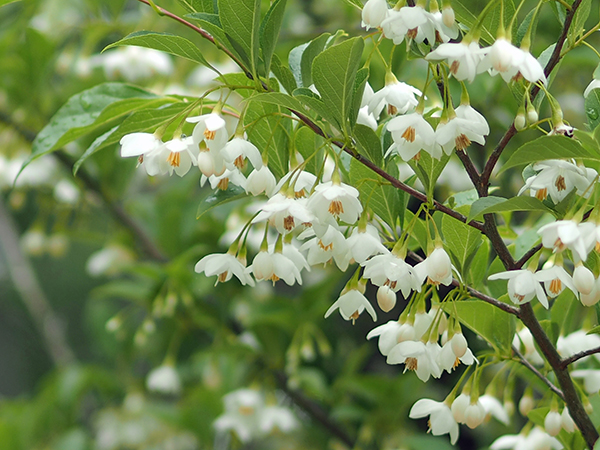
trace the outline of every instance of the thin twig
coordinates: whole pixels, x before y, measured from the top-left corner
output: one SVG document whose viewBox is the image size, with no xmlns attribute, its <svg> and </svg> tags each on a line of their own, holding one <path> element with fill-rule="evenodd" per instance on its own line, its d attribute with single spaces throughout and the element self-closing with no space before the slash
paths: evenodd
<svg viewBox="0 0 600 450">
<path fill-rule="evenodd" d="M 585 357 L 599 353 L 600 353 L 600 347 L 596 347 L 596 348 L 591 349 L 580 352 L 562 360 L 561 364 L 561 368 L 563 369 L 577 361 Z"/>
<path fill-rule="evenodd" d="M 549 387 L 549 389 L 559 396 L 564 402 L 564 393 L 558 388 L 545 376 L 526 359 L 524 355 L 521 354 L 515 346 L 512 346 L 512 350 L 515 355 L 519 358 L 521 364 L 527 368 Z"/>
</svg>

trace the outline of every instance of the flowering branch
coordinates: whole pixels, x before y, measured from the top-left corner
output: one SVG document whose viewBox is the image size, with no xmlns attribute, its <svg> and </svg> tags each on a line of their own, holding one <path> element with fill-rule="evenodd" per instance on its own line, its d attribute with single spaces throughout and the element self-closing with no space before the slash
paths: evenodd
<svg viewBox="0 0 600 450">
<path fill-rule="evenodd" d="M 515 346 L 512 346 L 512 350 L 515 355 L 519 358 L 519 362 L 538 377 L 542 381 L 548 386 L 550 390 L 560 397 L 563 401 L 565 400 L 563 392 L 558 388 L 545 376 L 526 359 L 524 355 L 521 354 Z"/>
<path fill-rule="evenodd" d="M 576 354 L 562 360 L 561 364 L 561 368 L 563 369 L 577 361 L 583 358 L 591 355 L 600 353 L 600 347 L 596 347 L 596 348 L 591 349 L 577 353 Z"/>
</svg>

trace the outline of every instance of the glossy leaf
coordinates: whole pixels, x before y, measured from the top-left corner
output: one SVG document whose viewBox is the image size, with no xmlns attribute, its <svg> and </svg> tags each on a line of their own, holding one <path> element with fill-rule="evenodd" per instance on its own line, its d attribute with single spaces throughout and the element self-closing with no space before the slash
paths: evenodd
<svg viewBox="0 0 600 450">
<path fill-rule="evenodd" d="M 287 0 L 276 0 L 272 4 L 263 21 L 260 28 L 260 43 L 265 69 L 265 73 L 269 74 L 271 63 L 271 61 L 279 35 Z"/>
<path fill-rule="evenodd" d="M 470 264 L 482 241 L 482 237 L 481 232 L 445 214 L 442 219 L 442 232 L 446 249 L 449 250 L 455 261 L 456 267 L 464 278 L 466 277 Z M 463 207 L 463 209 L 468 209 L 468 207 Z"/>
<path fill-rule="evenodd" d="M 544 203 L 535 197 L 525 196 L 521 196 L 505 199 L 500 197 L 490 196 L 479 199 L 472 204 L 467 221 L 470 221 L 480 217 L 485 214 L 501 212 L 520 211 L 536 211 L 534 210 L 550 212 L 550 210 Z"/>
<path fill-rule="evenodd" d="M 204 215 L 214 208 L 223 205 L 227 203 L 247 197 L 248 195 L 243 188 L 230 184 L 228 188 L 224 191 L 219 189 L 209 192 L 202 200 L 197 210 L 196 219 L 200 219 Z"/>
<path fill-rule="evenodd" d="M 439 160 L 432 157 L 425 151 L 421 151 L 419 161 L 411 160 L 408 163 L 415 172 L 421 182 L 425 187 L 428 197 L 432 197 L 433 195 L 437 180 L 448 162 L 450 158 L 450 156 L 444 153 Z"/>
<path fill-rule="evenodd" d="M 235 49 L 242 49 L 239 52 L 250 65 L 255 73 L 258 66 L 259 52 L 260 8 L 261 0 L 218 0 L 220 22 L 227 37 Z"/>
</svg>

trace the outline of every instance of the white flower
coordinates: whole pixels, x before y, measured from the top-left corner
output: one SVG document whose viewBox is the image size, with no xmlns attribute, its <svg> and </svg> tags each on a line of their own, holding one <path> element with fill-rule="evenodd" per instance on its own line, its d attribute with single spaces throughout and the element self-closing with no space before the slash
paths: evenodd
<svg viewBox="0 0 600 450">
<path fill-rule="evenodd" d="M 290 286 L 294 285 L 296 282 L 301 285 L 302 281 L 299 269 L 293 261 L 281 253 L 274 251 L 275 246 L 271 246 L 269 252 L 265 251 L 259 252 L 255 257 L 252 264 L 249 268 L 252 272 L 257 280 L 268 280 L 274 283 L 282 278 Z"/>
<path fill-rule="evenodd" d="M 439 402 L 429 399 L 419 399 L 412 407 L 409 413 L 410 418 L 415 419 L 430 416 L 428 423 L 431 433 L 435 436 L 442 435 L 448 433 L 450 437 L 450 441 L 453 446 L 456 442 L 459 435 L 459 427 L 452 414 L 451 410 L 445 402 Z"/>
<path fill-rule="evenodd" d="M 386 0 L 368 0 L 363 7 L 362 14 L 362 19 L 361 26 L 364 27 L 368 30 L 371 28 L 378 28 L 381 24 L 383 20 L 387 17 L 389 8 Z"/>
<path fill-rule="evenodd" d="M 464 80 L 473 81 L 477 73 L 477 67 L 483 56 L 480 48 L 478 44 L 474 42 L 467 43 L 463 41 L 460 43 L 444 43 L 428 54 L 425 58 L 430 61 L 440 61 L 445 60 L 450 67 L 450 73 L 458 80 Z"/>
<path fill-rule="evenodd" d="M 478 69 L 478 73 L 489 69 L 492 75 L 499 73 L 507 83 L 520 74 L 528 81 L 534 83 L 540 80 L 545 83 L 546 81 L 543 69 L 538 61 L 528 52 L 516 47 L 504 38 L 498 38 L 490 48 L 486 49 L 487 54 L 480 63 Z"/>
<path fill-rule="evenodd" d="M 548 160 L 534 164 L 533 169 L 539 172 L 535 175 L 528 178 L 518 194 L 519 195 L 529 188 L 531 195 L 543 201 L 549 195 L 553 202 L 556 204 L 563 200 L 574 188 L 579 195 L 585 194 L 586 199 L 591 193 L 591 189 L 588 188 L 595 178 L 597 174 L 596 170 L 578 166 L 572 162 L 561 160 Z"/>
<path fill-rule="evenodd" d="M 561 424 L 563 429 L 569 433 L 573 433 L 575 431 L 576 427 L 576 426 L 571 416 L 567 407 L 565 407 L 562 412 L 561 415 Z"/>
<path fill-rule="evenodd" d="M 538 230 L 538 234 L 542 237 L 542 245 L 546 248 L 552 249 L 555 251 L 562 251 L 568 248 L 583 261 L 587 258 L 587 253 L 586 244 L 577 223 L 571 220 L 560 220 L 543 226 Z"/>
<path fill-rule="evenodd" d="M 223 254 L 211 254 L 204 257 L 195 265 L 195 270 L 198 274 L 204 272 L 207 277 L 217 275 L 218 277 L 216 283 L 228 281 L 234 275 L 238 278 L 243 285 L 247 285 L 254 286 L 254 281 L 250 276 L 244 264 L 234 255 L 230 253 Z"/>
<path fill-rule="evenodd" d="M 544 427 L 546 432 L 551 436 L 557 436 L 560 431 L 561 431 L 562 427 L 562 418 L 559 412 L 550 410 L 546 416 L 544 422 Z"/>
<path fill-rule="evenodd" d="M 486 394 L 479 397 L 479 402 L 483 407 L 486 415 L 484 420 L 489 420 L 490 416 L 494 417 L 503 424 L 508 425 L 509 423 L 509 416 L 505 408 L 496 397 Z"/>
<path fill-rule="evenodd" d="M 414 269 L 402 259 L 389 252 L 382 255 L 377 255 L 362 264 L 365 268 L 363 278 L 370 279 L 373 284 L 377 286 L 388 286 L 396 292 L 401 291 L 403 296 L 407 299 L 412 290 L 420 290 L 421 286 L 414 273 Z"/>
<path fill-rule="evenodd" d="M 250 174 L 247 179 L 245 188 L 246 192 L 256 196 L 264 192 L 269 197 L 274 194 L 277 181 L 268 166 L 264 165 L 257 169 L 255 168 Z"/>
<path fill-rule="evenodd" d="M 456 39 L 458 37 L 459 31 L 458 25 L 452 20 L 451 22 L 444 17 L 443 12 L 438 11 L 434 12 L 431 12 L 430 18 L 430 22 L 433 26 L 435 30 L 435 41 L 428 41 L 433 46 L 434 42 L 439 41 L 446 43 L 452 39 Z M 428 23 L 427 25 L 420 27 L 416 39 L 417 42 L 423 41 L 425 38 L 429 39 L 428 33 L 430 33 L 428 29 L 430 25 Z M 450 25 L 449 25 L 445 22 L 450 22 Z"/>
<path fill-rule="evenodd" d="M 387 110 L 389 115 L 404 114 L 409 110 L 417 106 L 418 102 L 417 98 L 422 95 L 421 91 L 410 85 L 397 81 L 393 76 L 392 81 L 380 90 L 373 94 L 368 104 L 369 110 L 375 118 L 379 118 L 380 114 L 387 104 Z"/>
<path fill-rule="evenodd" d="M 168 171 L 171 176 L 174 171 L 180 177 L 186 174 L 190 169 L 192 165 L 197 165 L 197 158 L 192 151 L 193 146 L 191 137 L 182 139 L 180 138 L 175 138 L 168 141 L 164 144 L 164 147 L 166 158 L 168 165 Z"/>
<path fill-rule="evenodd" d="M 362 264 L 370 257 L 376 254 L 388 252 L 387 248 L 383 245 L 378 230 L 373 225 L 367 224 L 366 229 L 362 231 L 359 226 L 353 230 L 351 234 L 347 239 L 346 242 L 352 257 L 357 263 Z"/>
<path fill-rule="evenodd" d="M 263 164 L 261 153 L 256 146 L 247 140 L 241 137 L 235 137 L 224 145 L 220 152 L 227 166 L 227 168 L 232 169 L 235 167 L 241 170 L 244 166 L 246 158 L 248 158 L 254 168 L 260 168 Z"/>
<path fill-rule="evenodd" d="M 536 349 L 534 343 L 533 336 L 528 328 L 524 328 L 517 332 L 513 338 L 512 345 L 517 348 L 522 348 L 521 350 L 525 358 L 530 362 L 535 365 L 543 365 L 544 361 Z"/>
<path fill-rule="evenodd" d="M 535 295 L 546 310 L 548 307 L 548 303 L 547 298 L 539 282 L 536 278 L 534 273 L 525 269 L 520 270 L 515 270 L 497 273 L 488 277 L 489 280 L 508 279 L 508 294 L 513 303 L 520 305 L 529 302 Z"/>
<path fill-rule="evenodd" d="M 466 410 L 470 403 L 470 396 L 463 392 L 459 396 L 455 398 L 451 406 L 451 409 L 453 416 L 457 423 L 465 423 L 465 416 L 464 414 Z"/>
<path fill-rule="evenodd" d="M 479 132 L 483 130 L 480 124 L 469 119 L 466 119 L 456 116 L 451 119 L 446 121 L 442 120 L 437 127 L 435 134 L 436 141 L 442 148 L 446 154 L 450 155 L 455 148 L 460 151 L 464 151 L 473 141 L 485 146 L 485 141 L 484 134 Z"/>
<path fill-rule="evenodd" d="M 86 270 L 89 275 L 93 277 L 96 277 L 104 275 L 111 275 L 119 272 L 119 270 L 134 260 L 132 253 L 125 247 L 114 244 L 109 244 L 109 245 L 93 253 L 86 262 Z"/>
<path fill-rule="evenodd" d="M 387 357 L 387 364 L 405 364 L 404 371 L 408 370 L 415 371 L 419 379 L 424 382 L 428 381 L 430 377 L 439 378 L 442 372 L 436 361 L 437 357 L 437 352 L 435 348 L 428 343 L 427 345 L 421 341 L 403 341 L 393 347 Z"/>
<path fill-rule="evenodd" d="M 583 369 L 579 370 L 575 370 L 571 372 L 571 376 L 575 378 L 583 378 L 583 382 L 584 390 L 589 394 L 597 394 L 600 390 L 600 369 Z"/>
<path fill-rule="evenodd" d="M 202 174 L 200 184 L 203 187 L 208 179 L 212 189 L 216 189 L 225 190 L 229 187 L 229 182 L 244 189 L 246 185 L 246 179 L 242 173 L 238 169 L 232 170 L 226 169 L 222 174 L 218 175 L 212 175 L 207 178 L 207 177 Z"/>
<path fill-rule="evenodd" d="M 448 286 L 452 281 L 452 269 L 456 270 L 453 266 L 449 257 L 445 250 L 441 247 L 436 247 L 426 259 L 415 266 L 414 269 L 417 275 L 417 279 L 422 283 L 426 278 L 428 283 L 436 285 L 442 284 Z"/>
<path fill-rule="evenodd" d="M 102 67 L 107 78 L 114 79 L 120 75 L 127 80 L 133 82 L 142 79 L 151 77 L 156 74 L 167 75 L 171 74 L 173 70 L 173 65 L 170 56 L 160 51 L 153 49 L 134 46 L 126 46 L 93 56 L 89 61 L 92 67 Z"/>
<path fill-rule="evenodd" d="M 146 385 L 148 390 L 164 394 L 178 395 L 181 391 L 181 382 L 176 370 L 172 365 L 163 365 L 152 370 L 148 375 L 146 381 Z"/>
<path fill-rule="evenodd" d="M 289 179 L 291 179 L 290 184 L 296 198 L 304 198 L 308 196 L 314 186 L 316 185 L 317 177 L 311 173 L 303 170 L 301 171 L 291 171 L 284 175 L 278 183 L 275 189 L 276 192 L 281 191 L 283 187 Z"/>
<path fill-rule="evenodd" d="M 567 358 L 576 354 L 577 353 L 595 348 L 600 346 L 600 336 L 596 334 L 588 334 L 583 330 L 579 330 L 564 337 L 560 336 L 557 342 L 557 349 L 560 355 Z M 584 361 L 591 357 L 579 359 L 576 364 Z M 595 358 L 600 362 L 600 356 L 594 355 Z"/>
<path fill-rule="evenodd" d="M 379 286 L 377 293 L 377 299 L 378 305 L 384 312 L 388 312 L 392 310 L 396 304 L 396 293 L 391 289 L 387 286 Z"/>
<path fill-rule="evenodd" d="M 390 10 L 386 19 L 382 21 L 381 26 L 385 37 L 392 40 L 396 46 L 403 42 L 406 37 L 422 42 L 426 37 L 432 46 L 435 41 L 435 28 L 430 13 L 426 11 L 420 6 L 410 7 L 406 6 L 396 10 Z M 425 27 L 420 36 L 420 40 L 416 40 L 419 32 L 419 27 Z"/>
<path fill-rule="evenodd" d="M 408 161 L 417 155 L 422 149 L 438 160 L 442 156 L 442 151 L 435 141 L 435 132 L 429 123 L 425 120 L 421 114 L 415 112 L 410 114 L 395 117 L 388 122 L 387 129 L 391 132 L 394 143 L 388 149 L 385 156 L 392 154 L 398 154 L 404 161 Z"/>
<path fill-rule="evenodd" d="M 358 190 L 351 186 L 344 183 L 336 183 L 331 181 L 319 184 L 315 188 L 313 193 L 309 198 L 308 203 L 308 207 L 322 223 L 327 223 L 332 218 L 338 219 L 346 223 L 351 224 L 355 223 L 362 212 L 363 208 L 358 198 L 359 194 Z"/>
<path fill-rule="evenodd" d="M 228 135 L 225 126 L 226 125 L 225 121 L 220 114 L 215 113 L 205 114 L 205 115 L 190 117 L 186 119 L 187 122 L 196 124 L 192 133 L 193 140 L 196 146 L 197 145 L 204 141 L 209 149 L 214 150 L 219 150 L 224 147 L 228 140 Z"/>
<path fill-rule="evenodd" d="M 490 129 L 485 117 L 476 110 L 469 104 L 462 104 L 454 110 L 457 117 L 471 122 L 471 128 L 472 132 L 479 136 L 481 140 L 485 143 L 484 135 L 485 137 L 490 133 Z M 479 143 L 481 144 L 480 140 L 472 139 Z"/>
<path fill-rule="evenodd" d="M 377 120 L 373 114 L 369 112 L 369 108 L 367 104 L 367 106 L 360 107 L 356 123 L 367 126 L 375 131 L 377 130 L 378 126 Z"/>
<path fill-rule="evenodd" d="M 301 251 L 307 251 L 307 261 L 312 266 L 316 264 L 325 264 L 333 259 L 340 270 L 345 271 L 349 264 L 351 257 L 344 235 L 334 226 L 330 225 L 325 226 L 326 231 L 319 237 L 315 233 L 314 227 L 306 230 L 297 238 L 302 239 L 310 236 L 314 236 L 310 240 L 306 241 L 300 248 Z"/>
<path fill-rule="evenodd" d="M 346 320 L 351 320 L 354 322 L 365 309 L 373 319 L 373 322 L 377 320 L 376 312 L 370 303 L 362 293 L 355 289 L 350 289 L 349 291 L 341 295 L 333 305 L 329 308 L 325 314 L 325 318 L 329 317 L 336 309 L 339 309 L 340 315 Z"/>
<path fill-rule="evenodd" d="M 596 280 L 591 270 L 586 267 L 581 263 L 576 265 L 573 274 L 573 283 L 578 292 L 584 295 L 590 295 L 592 291 L 596 289 Z"/>
<path fill-rule="evenodd" d="M 461 362 L 466 365 L 471 365 L 477 361 L 472 352 L 468 347 L 467 341 L 462 333 L 456 333 L 451 339 L 445 342 L 440 353 L 439 353 L 437 361 L 441 369 L 445 370 L 449 373 L 461 363 Z"/>
<path fill-rule="evenodd" d="M 268 220 L 271 225 L 275 227 L 280 234 L 290 233 L 300 225 L 310 226 L 315 218 L 314 214 L 308 208 L 305 199 L 297 199 L 287 197 L 281 193 L 277 193 L 268 200 L 266 204 L 261 207 L 261 210 L 251 223 L 257 223 L 263 221 Z"/>
<path fill-rule="evenodd" d="M 593 79 L 586 88 L 583 95 L 585 99 L 586 98 L 587 98 L 590 93 L 595 89 L 600 88 L 600 80 L 596 79 Z"/>
<path fill-rule="evenodd" d="M 378 343 L 378 347 L 383 356 L 387 356 L 394 346 L 401 342 L 415 339 L 415 331 L 413 326 L 407 323 L 400 323 L 397 321 L 392 320 L 371 330 L 367 335 L 367 339 L 370 339 L 374 337 L 379 337 Z"/>
<path fill-rule="evenodd" d="M 486 416 L 486 412 L 478 397 L 478 399 L 474 402 L 471 401 L 464 411 L 464 415 L 465 423 L 469 428 L 473 429 L 480 425 L 483 421 Z"/>
<path fill-rule="evenodd" d="M 571 277 L 564 269 L 561 265 L 556 265 L 549 268 L 545 268 L 535 273 L 535 276 L 538 281 L 543 282 L 547 295 L 552 298 L 558 296 L 567 286 L 575 295 L 577 298 L 578 293 Z"/>
<path fill-rule="evenodd" d="M 155 134 L 149 133 L 138 132 L 124 135 L 120 140 L 121 149 L 120 153 L 122 157 L 127 157 L 140 156 L 149 153 L 164 143 Z"/>
</svg>

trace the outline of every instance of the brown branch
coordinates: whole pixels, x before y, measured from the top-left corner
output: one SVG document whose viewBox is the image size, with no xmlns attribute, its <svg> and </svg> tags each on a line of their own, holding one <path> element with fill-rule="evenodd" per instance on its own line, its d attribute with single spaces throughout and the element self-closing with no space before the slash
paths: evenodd
<svg viewBox="0 0 600 450">
<path fill-rule="evenodd" d="M 596 348 L 591 349 L 577 353 L 561 361 L 561 368 L 564 369 L 568 366 L 581 359 L 588 356 L 595 354 L 600 353 L 600 347 L 596 347 Z"/>
<path fill-rule="evenodd" d="M 548 386 L 551 391 L 553 391 L 557 395 L 564 401 L 564 395 L 562 391 L 558 388 L 545 376 L 536 368 L 518 351 L 516 347 L 512 346 L 512 350 L 515 355 L 519 358 L 521 364 L 531 371 L 535 375 Z"/>
<path fill-rule="evenodd" d="M 530 303 L 527 303 L 521 306 L 521 311 L 520 318 L 523 323 L 530 331 L 538 346 L 555 373 L 557 380 L 564 395 L 564 400 L 569 410 L 571 416 L 581 432 L 589 448 L 592 449 L 599 436 L 598 432 L 594 426 L 585 410 L 576 390 L 568 371 L 568 367 L 563 367 L 563 361 L 552 343 L 541 326 L 534 313 Z"/>
</svg>

